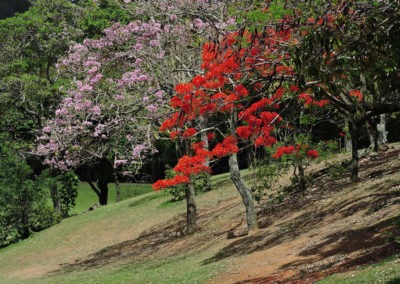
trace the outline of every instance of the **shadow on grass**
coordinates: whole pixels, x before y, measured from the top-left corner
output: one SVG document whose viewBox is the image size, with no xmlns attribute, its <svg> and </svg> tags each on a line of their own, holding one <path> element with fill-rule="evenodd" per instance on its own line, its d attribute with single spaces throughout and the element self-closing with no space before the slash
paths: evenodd
<svg viewBox="0 0 400 284">
<path fill-rule="evenodd" d="M 171 200 L 168 200 L 162 203 L 157 207 L 160 208 L 168 208 L 173 206 L 176 205 L 184 203 L 185 199 L 177 200 L 173 199 L 169 199 Z"/>
<path fill-rule="evenodd" d="M 134 207 L 140 205 L 144 205 L 151 201 L 161 197 L 161 195 L 154 194 L 152 195 L 146 196 L 144 197 L 131 202 L 128 205 L 128 207 Z"/>
<path fill-rule="evenodd" d="M 78 259 L 73 263 L 62 264 L 60 270 L 54 272 L 67 271 L 78 271 L 91 269 L 107 265 L 125 260 L 136 261 L 146 259 L 161 249 L 171 245 L 184 234 L 185 224 L 184 216 L 180 216 L 179 220 L 175 222 L 169 222 L 170 224 L 165 223 L 159 226 L 158 230 L 152 230 L 144 233 L 134 240 L 128 240 L 102 249 L 82 259 Z"/>
<path fill-rule="evenodd" d="M 235 229 L 240 223 L 235 226 L 223 230 L 215 231 L 201 230 L 208 226 L 217 218 L 229 210 L 236 207 L 238 203 L 232 203 L 206 211 L 204 210 L 199 212 L 198 223 L 200 230 L 198 234 L 186 236 L 185 232 L 186 228 L 186 219 L 185 214 L 180 214 L 176 218 L 155 226 L 143 233 L 137 238 L 132 240 L 128 240 L 102 249 L 84 258 L 75 260 L 75 262 L 62 264 L 60 269 L 51 273 L 88 270 L 112 264 L 124 262 L 132 262 L 144 260 L 162 256 L 163 258 L 175 255 L 180 255 L 182 256 L 192 254 L 208 245 L 211 239 L 215 239 L 227 234 L 231 230 Z M 149 195 L 147 198 L 154 197 Z"/>
</svg>

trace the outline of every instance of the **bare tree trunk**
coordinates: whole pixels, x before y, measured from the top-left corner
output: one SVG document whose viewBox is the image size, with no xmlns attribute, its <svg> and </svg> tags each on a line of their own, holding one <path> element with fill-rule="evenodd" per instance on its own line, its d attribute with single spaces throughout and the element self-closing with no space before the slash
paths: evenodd
<svg viewBox="0 0 400 284">
<path fill-rule="evenodd" d="M 376 119 L 372 119 L 367 121 L 369 128 L 368 126 L 368 131 L 370 143 L 368 149 L 377 152 L 382 149 L 382 146 L 387 143 L 386 119 L 386 114 L 382 114 Z"/>
<path fill-rule="evenodd" d="M 352 150 L 351 136 L 349 140 L 349 138 L 348 131 L 345 131 L 344 141 L 345 151 L 347 152 L 351 152 Z M 347 130 L 349 128 L 349 124 L 347 120 L 346 122 L 346 126 Z"/>
<path fill-rule="evenodd" d="M 103 161 L 102 161 L 94 168 L 86 168 L 84 174 L 84 178 L 88 183 L 93 191 L 95 192 L 99 199 L 99 204 L 102 205 L 106 205 L 108 200 L 108 180 L 109 178 L 107 174 L 111 170 L 112 172 L 112 168 L 110 169 L 107 168 L 107 164 Z M 94 180 L 96 180 L 97 186 L 97 188 L 93 183 Z"/>
<path fill-rule="evenodd" d="M 121 201 L 120 192 L 120 186 L 118 178 L 118 173 L 117 175 L 116 169 L 113 169 L 113 177 L 116 189 L 116 202 L 120 202 Z"/>
<path fill-rule="evenodd" d="M 358 130 L 359 125 L 353 122 L 349 122 L 351 138 L 352 150 L 352 159 L 350 165 L 351 174 L 350 178 L 352 182 L 357 182 L 358 180 L 359 165 L 358 146 L 358 138 L 359 128 Z"/>
<path fill-rule="evenodd" d="M 258 228 L 257 219 L 252 193 L 250 189 L 246 185 L 241 175 L 240 171 L 237 157 L 237 153 L 235 153 L 230 155 L 229 160 L 230 175 L 231 179 L 235 186 L 241 196 L 244 205 L 246 209 L 246 216 L 248 229 L 250 230 Z M 229 121 L 231 134 L 234 136 L 235 134 L 237 123 L 237 115 L 236 111 L 233 111 Z"/>
<path fill-rule="evenodd" d="M 299 192 L 304 193 L 306 189 L 306 184 L 305 179 L 304 168 L 300 165 L 299 167 L 298 165 L 299 173 L 300 174 L 296 175 L 298 182 L 298 186 Z"/>
<path fill-rule="evenodd" d="M 107 181 L 106 181 L 102 179 L 97 182 L 100 193 L 99 196 L 99 201 L 100 205 L 107 205 L 108 199 L 108 186 Z"/>
<path fill-rule="evenodd" d="M 187 235 L 192 234 L 196 231 L 197 221 L 196 205 L 195 198 L 195 191 L 193 183 L 193 181 L 190 181 L 188 185 L 187 185 L 185 189 L 187 206 L 187 231 L 186 229 Z"/>
<path fill-rule="evenodd" d="M 377 122 L 375 119 L 371 119 L 367 120 L 367 127 L 370 144 L 368 147 L 367 152 L 374 151 L 374 152 L 378 152 L 380 146 L 379 143 L 378 139 Z"/>
<path fill-rule="evenodd" d="M 186 233 L 189 234 L 187 235 L 192 234 L 196 231 L 197 227 L 197 212 L 195 198 L 195 190 L 193 180 L 189 180 L 191 181 L 186 185 L 185 189 L 185 193 L 187 208 L 186 229 Z M 176 146 L 177 153 L 181 153 L 182 152 L 188 155 L 190 154 L 190 150 L 189 141 L 184 141 L 183 145 L 180 144 L 178 139 Z"/>
<path fill-rule="evenodd" d="M 238 191 L 242 199 L 244 205 L 246 209 L 246 216 L 248 229 L 250 230 L 258 228 L 257 219 L 253 198 L 252 194 L 249 188 L 245 184 L 240 172 L 237 158 L 237 154 L 230 154 L 229 161 L 230 175 L 231 179 Z"/>
<path fill-rule="evenodd" d="M 201 140 L 204 144 L 203 148 L 207 150 L 209 149 L 209 145 L 208 141 L 207 134 L 205 131 L 201 131 L 207 128 L 207 120 L 205 117 L 201 116 L 200 115 L 199 121 L 201 133 Z M 208 191 L 212 189 L 211 188 L 210 174 L 206 173 L 205 178 L 205 180 L 204 191 Z M 210 163 L 208 156 L 206 159 L 205 166 L 209 167 Z"/>
<path fill-rule="evenodd" d="M 58 188 L 56 181 L 53 181 L 55 182 L 51 184 L 50 188 L 50 192 L 53 204 L 54 212 L 54 213 L 59 214 L 61 213 L 61 203 Z"/>
<path fill-rule="evenodd" d="M 386 129 L 387 115 L 385 114 L 381 114 L 379 117 L 379 121 L 377 125 L 377 127 L 378 139 L 377 139 L 379 146 L 381 146 L 387 143 L 387 135 L 388 133 Z"/>
</svg>

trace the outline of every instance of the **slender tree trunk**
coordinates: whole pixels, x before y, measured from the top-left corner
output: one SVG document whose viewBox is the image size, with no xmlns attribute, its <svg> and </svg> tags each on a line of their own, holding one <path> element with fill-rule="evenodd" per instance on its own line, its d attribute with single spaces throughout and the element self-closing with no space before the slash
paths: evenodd
<svg viewBox="0 0 400 284">
<path fill-rule="evenodd" d="M 201 116 L 200 115 L 199 121 L 201 133 L 201 140 L 204 144 L 203 148 L 207 150 L 209 149 L 209 145 L 208 141 L 207 134 L 205 131 L 201 131 L 207 128 L 207 120 L 205 117 Z M 211 190 L 211 185 L 210 174 L 206 173 L 204 180 L 204 191 L 208 191 Z M 208 156 L 206 159 L 205 166 L 209 167 L 210 164 Z"/>
<path fill-rule="evenodd" d="M 386 114 L 381 114 L 379 117 L 379 122 L 377 125 L 377 129 L 378 137 L 377 141 L 379 145 L 380 146 L 381 146 L 387 143 L 387 135 L 388 133 L 386 127 L 387 118 Z"/>
<path fill-rule="evenodd" d="M 54 212 L 54 213 L 59 214 L 61 213 L 61 205 L 59 193 L 57 184 L 54 180 L 54 184 L 53 182 L 50 187 L 50 192 L 53 204 Z"/>
<path fill-rule="evenodd" d="M 298 165 L 299 174 L 297 176 L 298 184 L 298 188 L 301 193 L 304 193 L 306 189 L 306 184 L 305 179 L 304 168 L 300 165 L 299 167 Z"/>
<path fill-rule="evenodd" d="M 197 214 L 195 198 L 195 190 L 193 180 L 189 180 L 191 181 L 186 185 L 185 189 L 185 193 L 187 208 L 186 231 L 187 235 L 192 234 L 196 231 L 197 227 Z M 187 155 L 191 154 L 190 153 L 190 147 L 189 142 L 191 141 L 183 141 L 187 143 L 184 143 L 180 144 L 178 139 L 176 146 L 177 153 L 184 153 Z"/>
<path fill-rule="evenodd" d="M 350 165 L 351 174 L 350 178 L 352 182 L 356 182 L 358 181 L 359 163 L 358 148 L 359 128 L 358 130 L 359 125 L 353 122 L 349 122 L 351 138 L 352 152 L 352 159 Z"/>
<path fill-rule="evenodd" d="M 375 119 L 371 119 L 367 121 L 368 138 L 369 137 L 370 144 L 368 147 L 368 152 L 372 151 L 377 152 L 378 152 L 380 146 L 379 143 L 378 139 L 377 122 Z"/>
<path fill-rule="evenodd" d="M 370 144 L 369 149 L 374 150 L 372 151 L 377 152 L 382 149 L 382 146 L 387 143 L 386 119 L 386 114 L 381 114 L 377 119 L 377 120 L 370 121 L 368 122 L 369 126 L 368 131 L 369 129 L 369 136 Z"/>
<path fill-rule="evenodd" d="M 86 180 L 90 186 L 93 191 L 95 192 L 99 199 L 99 204 L 102 205 L 106 205 L 108 200 L 108 177 L 107 173 L 111 170 L 106 168 L 106 162 L 105 164 L 103 160 L 94 168 L 89 168 L 89 167 L 85 169 L 85 173 L 84 175 Z M 97 182 L 97 187 L 93 184 L 93 180 L 97 179 L 96 184 Z M 96 175 L 95 177 L 94 173 L 95 171 Z"/>
<path fill-rule="evenodd" d="M 237 157 L 237 153 L 235 153 L 230 155 L 229 160 L 230 175 L 231 179 L 239 193 L 241 197 L 246 210 L 246 215 L 247 225 L 249 230 L 256 229 L 258 228 L 257 219 L 252 193 L 250 189 L 246 185 L 240 173 L 238 161 Z M 231 134 L 235 137 L 235 133 L 237 124 L 237 115 L 236 111 L 233 111 L 229 121 Z"/>
<path fill-rule="evenodd" d="M 108 186 L 107 181 L 106 181 L 102 179 L 98 181 L 98 186 L 100 193 L 99 197 L 99 201 L 100 205 L 107 205 L 108 199 Z"/>
<path fill-rule="evenodd" d="M 116 191 L 116 202 L 120 202 L 121 201 L 120 192 L 120 186 L 118 178 L 118 173 L 117 175 L 116 169 L 113 169 L 113 177 L 115 185 Z"/>
<path fill-rule="evenodd" d="M 345 131 L 344 142 L 345 151 L 347 152 L 351 152 L 352 150 L 352 148 L 351 137 L 349 137 L 348 132 L 349 131 Z M 349 122 L 347 121 L 346 121 L 346 127 L 348 130 L 349 126 Z"/>
<path fill-rule="evenodd" d="M 196 205 L 195 198 L 195 191 L 193 181 L 189 181 L 191 182 L 187 185 L 185 189 L 187 206 L 187 231 L 186 229 L 187 235 L 192 234 L 196 231 L 197 221 Z"/>
<path fill-rule="evenodd" d="M 237 153 L 230 155 L 229 159 L 230 175 L 231 179 L 238 191 L 242 199 L 244 205 L 246 209 L 246 216 L 248 229 L 250 230 L 258 228 L 257 219 L 253 198 L 251 191 L 245 184 L 240 172 L 237 157 Z"/>
</svg>

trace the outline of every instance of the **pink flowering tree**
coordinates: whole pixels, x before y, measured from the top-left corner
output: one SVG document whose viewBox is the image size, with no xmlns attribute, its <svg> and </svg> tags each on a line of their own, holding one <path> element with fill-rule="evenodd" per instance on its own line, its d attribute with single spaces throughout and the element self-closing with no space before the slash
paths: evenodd
<svg viewBox="0 0 400 284">
<path fill-rule="evenodd" d="M 107 172 L 107 168 L 111 168 L 114 181 L 118 184 L 118 173 L 130 175 L 139 169 L 147 155 L 156 151 L 152 143 L 154 131 L 158 129 L 157 122 L 171 110 L 167 106 L 174 84 L 197 73 L 200 68 L 192 69 L 199 59 L 192 54 L 201 48 L 199 42 L 209 36 L 217 37 L 229 24 L 218 24 L 221 20 L 215 16 L 207 23 L 199 18 L 192 19 L 193 10 L 200 15 L 215 13 L 214 6 L 204 3 L 195 3 L 187 8 L 188 1 L 176 1 L 147 21 L 137 20 L 126 25 L 116 24 L 104 30 L 104 37 L 97 39 L 87 39 L 82 43 L 71 46 L 69 53 L 58 65 L 59 73 L 71 79 L 59 91 L 64 97 L 55 113 L 55 117 L 48 121 L 38 139 L 40 143 L 37 152 L 48 157 L 44 161 L 53 167 L 64 171 L 73 168 L 89 165 L 100 167 L 97 172 Z M 100 174 L 97 178 L 97 188 L 92 182 L 91 176 L 87 179 L 93 190 L 98 194 L 101 205 L 107 203 L 107 184 L 106 175 Z M 159 4 L 152 3 L 158 9 L 167 3 L 161 0 Z M 135 1 L 132 7 L 139 7 L 146 2 Z M 140 11 L 126 6 L 127 11 L 131 9 L 133 14 Z M 146 15 L 142 13 L 141 18 L 146 19 Z"/>
</svg>

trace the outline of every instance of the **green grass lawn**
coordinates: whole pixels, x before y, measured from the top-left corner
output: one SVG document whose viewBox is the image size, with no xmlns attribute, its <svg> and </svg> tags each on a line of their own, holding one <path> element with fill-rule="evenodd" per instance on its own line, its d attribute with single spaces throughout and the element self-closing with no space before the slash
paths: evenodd
<svg viewBox="0 0 400 284">
<path fill-rule="evenodd" d="M 98 198 L 87 182 L 80 182 L 78 189 L 78 195 L 76 201 L 76 206 L 71 211 L 72 214 L 80 213 L 85 211 L 94 204 L 98 203 Z M 121 199 L 123 200 L 137 196 L 145 193 L 152 192 L 153 190 L 150 184 L 124 183 L 120 184 L 121 195 Z M 107 186 L 109 186 L 108 204 L 116 203 L 116 195 L 115 184 L 111 183 Z"/>
<path fill-rule="evenodd" d="M 329 277 L 324 279 L 317 283 L 324 284 L 334 284 L 338 283 L 355 284 L 365 284 L 369 283 L 373 284 L 378 283 L 394 284 L 400 283 L 400 254 L 397 254 L 386 259 L 378 263 L 366 266 L 358 270 L 351 271 L 343 273 L 335 274 Z"/>
<path fill-rule="evenodd" d="M 202 261 L 213 256 L 216 251 L 210 250 L 204 250 L 191 254 L 178 254 L 167 258 L 163 257 L 135 262 L 112 264 L 94 269 L 79 271 L 58 271 L 64 263 L 72 263 L 76 260 L 92 254 L 110 246 L 138 238 L 144 231 L 156 228 L 157 225 L 172 221 L 179 215 L 184 216 L 186 209 L 185 201 L 172 202 L 170 194 L 166 191 L 154 192 L 149 184 L 122 184 L 122 193 L 125 200 L 115 204 L 115 190 L 114 185 L 109 184 L 109 204 L 86 213 L 80 214 L 64 219 L 59 223 L 28 238 L 5 248 L 0 249 L 0 283 L 203 283 L 219 273 L 226 265 L 228 261 L 221 261 L 204 265 Z M 214 190 L 198 195 L 197 204 L 199 209 L 215 207 L 220 201 L 237 196 L 236 190 L 227 182 L 229 178 L 227 174 L 213 177 Z M 88 184 L 80 183 L 75 213 L 85 211 L 92 205 L 98 202 L 97 197 L 92 191 Z M 127 198 L 130 194 L 135 197 Z"/>
</svg>

